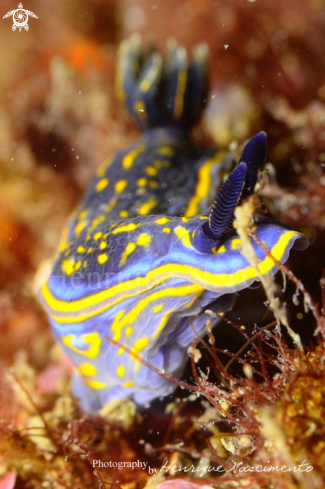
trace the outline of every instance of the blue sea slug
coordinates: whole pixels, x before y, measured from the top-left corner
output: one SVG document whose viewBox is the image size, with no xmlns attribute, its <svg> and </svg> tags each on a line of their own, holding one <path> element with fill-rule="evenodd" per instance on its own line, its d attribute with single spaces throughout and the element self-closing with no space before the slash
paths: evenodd
<svg viewBox="0 0 325 489">
<path fill-rule="evenodd" d="M 96 411 L 112 400 L 130 395 L 140 404 L 171 393 L 175 386 L 105 339 L 110 337 L 124 345 L 157 368 L 176 377 L 181 375 L 188 356 L 187 351 L 194 335 L 190 320 L 199 334 L 205 334 L 206 318 L 205 309 L 223 313 L 233 307 L 235 293 L 258 280 L 258 274 L 240 252 L 241 243 L 233 228 L 234 208 L 245 198 L 252 194 L 266 156 L 266 134 L 262 131 L 248 142 L 236 167 L 230 173 L 233 163 L 228 153 L 214 149 L 201 151 L 191 143 L 187 130 L 199 119 L 206 102 L 208 90 L 207 51 L 204 46 L 195 47 L 189 63 L 185 51 L 175 43 L 170 46 L 165 66 L 159 53 L 151 52 L 146 58 L 142 57 L 139 40 L 135 38 L 123 42 L 120 49 L 116 83 L 117 93 L 144 132 L 142 139 L 132 146 L 108 158 L 101 166 L 63 234 L 50 277 L 41 288 L 40 299 L 48 315 L 55 337 L 75 366 L 73 388 L 85 411 Z M 303 249 L 309 244 L 304 234 L 262 216 L 255 216 L 255 232 L 279 261 L 285 262 L 292 247 Z M 260 274 L 276 274 L 277 267 L 254 242 Z"/>
</svg>

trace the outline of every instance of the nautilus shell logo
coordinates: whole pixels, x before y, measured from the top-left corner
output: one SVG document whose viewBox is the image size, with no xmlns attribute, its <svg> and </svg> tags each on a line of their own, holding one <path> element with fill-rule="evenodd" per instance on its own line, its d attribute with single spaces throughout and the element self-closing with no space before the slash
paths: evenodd
<svg viewBox="0 0 325 489">
<path fill-rule="evenodd" d="M 12 30 L 14 31 L 18 28 L 20 32 L 23 27 L 27 32 L 29 30 L 28 21 L 28 17 L 30 16 L 35 18 L 38 19 L 38 17 L 32 12 L 28 10 L 23 9 L 23 5 L 19 2 L 18 8 L 9 12 L 6 13 L 3 17 L 4 19 L 9 17 L 12 16 L 13 20 Z"/>
</svg>

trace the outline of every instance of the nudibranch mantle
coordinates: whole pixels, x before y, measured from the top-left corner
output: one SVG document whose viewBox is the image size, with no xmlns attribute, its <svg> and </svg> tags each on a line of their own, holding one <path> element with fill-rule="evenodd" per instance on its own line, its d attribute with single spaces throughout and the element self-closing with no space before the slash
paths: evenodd
<svg viewBox="0 0 325 489">
<path fill-rule="evenodd" d="M 176 377 L 181 375 L 188 355 L 187 350 L 194 336 L 190 320 L 199 334 L 205 334 L 207 308 L 219 313 L 232 309 L 236 292 L 258 280 L 258 274 L 241 253 L 241 242 L 232 227 L 234 207 L 254 192 L 258 169 L 263 167 L 266 151 L 266 134 L 260 132 L 247 144 L 237 165 L 223 184 L 223 178 L 232 168 L 232 157 L 214 149 L 201 152 L 192 145 L 185 131 L 198 117 L 203 108 L 207 90 L 205 50 L 201 47 L 194 51 L 192 63 L 188 66 L 182 49 L 175 45 L 170 48 L 169 63 L 163 77 L 159 57 L 151 55 L 143 66 L 139 80 L 135 76 L 134 62 L 138 54 L 137 39 L 123 43 L 118 74 L 118 88 L 131 112 L 146 131 L 142 140 L 103 163 L 63 234 L 51 275 L 41 288 L 40 299 L 48 315 L 55 336 L 75 366 L 74 391 L 86 411 L 96 411 L 112 400 L 130 395 L 140 404 L 174 391 L 173 385 L 106 340 L 106 335 L 121 343 L 157 368 Z M 262 216 L 255 218 L 255 232 L 276 259 L 285 263 L 293 246 L 303 250 L 310 243 L 302 233 Z M 277 267 L 254 242 L 259 271 L 263 275 L 276 273 Z M 166 97 L 166 110 L 156 101 Z"/>
<path fill-rule="evenodd" d="M 87 248 L 80 246 L 80 240 L 72 245 L 67 256 L 62 256 L 55 264 L 50 278 L 43 287 L 42 292 L 50 316 L 60 324 L 72 324 L 82 322 L 127 299 L 134 298 L 164 284 L 164 288 L 170 279 L 178 281 L 182 284 L 194 284 L 219 295 L 236 292 L 248 286 L 258 278 L 257 270 L 250 266 L 240 250 L 241 242 L 237 235 L 230 236 L 218 247 L 214 241 L 205 236 L 207 247 L 205 253 L 196 247 L 196 235 L 202 227 L 202 219 L 190 218 L 183 222 L 182 218 L 161 216 L 145 216 L 118 222 L 108 225 L 104 223 L 96 227 L 93 234 L 87 242 Z M 286 228 L 279 223 L 264 223 L 260 218 L 261 223 L 256 227 L 256 235 L 268 244 L 270 250 L 276 259 L 286 260 L 295 240 L 304 239 L 300 233 Z M 259 269 L 262 274 L 275 273 L 277 268 L 272 260 L 265 255 L 261 248 L 253 244 L 256 255 L 260 260 Z M 83 271 L 79 264 L 86 262 L 87 266 Z M 92 250 L 89 258 L 88 249 Z M 96 238 L 101 233 L 101 239 Z"/>
</svg>

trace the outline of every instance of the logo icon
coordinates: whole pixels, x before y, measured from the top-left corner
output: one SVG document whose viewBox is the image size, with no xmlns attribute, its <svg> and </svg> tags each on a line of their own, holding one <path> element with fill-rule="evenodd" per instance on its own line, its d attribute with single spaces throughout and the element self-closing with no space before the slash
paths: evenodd
<svg viewBox="0 0 325 489">
<path fill-rule="evenodd" d="M 34 17 L 34 18 L 38 19 L 38 17 L 32 12 L 28 10 L 23 9 L 23 5 L 19 2 L 18 8 L 7 13 L 3 16 L 4 19 L 9 17 L 12 16 L 13 20 L 12 30 L 14 31 L 18 28 L 20 32 L 23 27 L 27 32 L 29 30 L 28 21 L 28 16 Z"/>
</svg>

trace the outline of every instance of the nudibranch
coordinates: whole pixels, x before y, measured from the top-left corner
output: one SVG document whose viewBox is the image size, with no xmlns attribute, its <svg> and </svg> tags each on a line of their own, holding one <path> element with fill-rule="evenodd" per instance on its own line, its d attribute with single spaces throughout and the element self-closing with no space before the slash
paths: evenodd
<svg viewBox="0 0 325 489">
<path fill-rule="evenodd" d="M 190 141 L 188 130 L 198 119 L 205 105 L 208 90 L 207 49 L 201 44 L 193 50 L 191 62 L 187 61 L 186 51 L 175 43 L 170 44 L 166 65 L 157 51 L 143 57 L 138 37 L 121 44 L 116 82 L 117 93 L 145 133 L 139 142 L 104 161 L 63 234 L 50 276 L 40 289 L 40 299 L 48 315 L 55 337 L 75 366 L 73 386 L 75 395 L 80 398 L 82 407 L 87 411 L 96 411 L 112 400 L 131 395 L 137 403 L 143 404 L 157 397 L 171 394 L 176 386 L 145 366 L 125 351 L 108 342 L 107 336 L 121 343 L 158 369 L 179 378 L 187 361 L 189 345 L 195 335 L 190 323 L 191 317 L 196 331 L 202 335 L 206 327 L 206 308 L 218 313 L 232 309 L 235 293 L 258 280 L 258 274 L 240 252 L 241 242 L 233 229 L 234 209 L 245 198 L 252 194 L 266 156 L 266 134 L 262 131 L 248 142 L 238 163 L 232 171 L 233 159 L 229 154 L 215 149 L 199 150 Z M 310 244 L 304 234 L 262 216 L 255 216 L 255 232 L 277 259 L 285 263 L 292 247 L 303 249 Z M 276 274 L 277 266 L 254 242 L 260 274 Z"/>
</svg>

